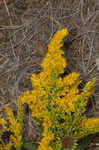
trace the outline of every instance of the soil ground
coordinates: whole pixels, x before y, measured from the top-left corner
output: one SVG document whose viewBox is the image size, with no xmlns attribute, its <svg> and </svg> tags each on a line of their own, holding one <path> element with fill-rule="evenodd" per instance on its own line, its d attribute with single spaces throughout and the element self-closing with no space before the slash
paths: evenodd
<svg viewBox="0 0 99 150">
<path fill-rule="evenodd" d="M 39 73 L 42 69 L 40 65 L 47 51 L 47 46 L 54 33 L 60 28 L 67 27 L 69 31 L 69 36 L 64 39 L 64 43 L 65 43 L 63 48 L 68 65 L 67 66 L 69 72 L 75 71 L 80 73 L 80 77 L 84 84 L 88 81 L 95 77 L 99 78 L 99 0 L 6 0 L 6 4 L 4 0 L 1 0 L 0 3 L 0 108 L 1 112 L 4 107 L 9 105 L 14 111 L 18 107 L 16 106 L 18 97 L 23 94 L 24 91 L 32 89 L 30 78 L 32 73 Z M 95 87 L 95 92 L 88 108 L 88 116 L 99 117 L 99 81 L 97 80 Z M 99 136 L 97 135 L 96 137 L 86 150 L 99 150 Z M 38 132 L 31 136 L 31 130 L 28 134 L 29 138 L 34 139 L 39 135 L 39 129 L 37 129 Z M 35 132 L 35 129 L 30 129 L 34 132 Z M 3 114 L 1 113 L 0 116 Z"/>
</svg>

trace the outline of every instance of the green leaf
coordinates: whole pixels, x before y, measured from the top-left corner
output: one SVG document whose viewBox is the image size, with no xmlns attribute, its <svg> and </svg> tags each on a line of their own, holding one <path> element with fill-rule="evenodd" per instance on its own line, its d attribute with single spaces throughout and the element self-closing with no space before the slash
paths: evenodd
<svg viewBox="0 0 99 150">
<path fill-rule="evenodd" d="M 24 149 L 25 148 L 28 150 L 37 150 L 37 145 L 32 143 L 25 143 L 24 145 Z"/>
<path fill-rule="evenodd" d="M 80 140 L 78 144 L 78 150 L 85 150 L 85 148 L 87 148 L 89 144 L 90 144 L 93 139 L 95 135 L 90 135 Z"/>
<path fill-rule="evenodd" d="M 17 150 L 21 150 L 22 146 L 23 146 L 23 142 L 19 143 L 21 144 L 15 149 Z"/>
</svg>

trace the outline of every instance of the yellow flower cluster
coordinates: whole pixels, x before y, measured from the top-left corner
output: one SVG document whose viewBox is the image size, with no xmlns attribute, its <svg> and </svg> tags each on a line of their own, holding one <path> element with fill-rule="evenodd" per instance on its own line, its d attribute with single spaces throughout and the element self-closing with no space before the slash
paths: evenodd
<svg viewBox="0 0 99 150">
<path fill-rule="evenodd" d="M 93 134 L 99 132 L 99 118 L 90 118 L 84 117 L 80 123 L 80 125 L 79 125 L 81 129 L 79 132 L 79 136 L 78 137 L 79 139 L 90 134 L 90 133 Z"/>
<path fill-rule="evenodd" d="M 53 150 L 52 147 L 50 146 L 50 142 L 54 140 L 54 134 L 51 131 L 48 131 L 48 129 L 47 126 L 44 128 L 44 131 L 42 135 L 43 136 L 43 139 L 41 140 L 40 145 L 39 147 L 38 150 Z M 46 124 L 47 125 L 47 124 Z"/>
<path fill-rule="evenodd" d="M 32 74 L 31 81 L 32 79 L 32 84 L 34 88 L 34 90 L 25 92 L 24 95 L 19 98 L 19 101 L 23 102 L 22 103 L 22 104 L 27 103 L 32 111 L 32 116 L 34 120 L 38 125 L 43 127 L 42 139 L 39 145 L 38 150 L 59 150 L 63 148 L 62 141 L 63 137 L 68 136 L 72 136 L 75 140 L 76 141 L 80 138 L 99 131 L 99 128 L 95 129 L 94 128 L 98 126 L 99 126 L 99 119 L 88 118 L 82 115 L 85 111 L 85 107 L 87 104 L 89 98 L 90 98 L 94 91 L 94 83 L 96 82 L 96 78 L 95 78 L 87 83 L 84 88 L 82 93 L 79 91 L 78 87 L 81 82 L 79 78 L 79 73 L 77 73 L 73 72 L 63 78 L 61 76 L 62 72 L 63 74 L 67 64 L 65 58 L 64 60 L 63 54 L 64 54 L 61 48 L 63 45 L 62 41 L 64 37 L 68 35 L 68 33 L 67 29 L 63 29 L 58 31 L 57 32 L 54 36 L 50 42 L 48 46 L 48 51 L 41 65 L 43 69 L 43 71 L 39 74 Z M 93 121 L 93 126 L 91 125 L 90 127 L 91 121 Z"/>
<path fill-rule="evenodd" d="M 5 129 L 6 127 L 6 120 L 5 122 L 4 118 L 0 118 L 0 124 L 2 127 L 2 129 Z"/>
<path fill-rule="evenodd" d="M 9 142 L 10 143 L 6 144 L 2 141 L 2 137 L 1 140 L 2 145 L 1 143 L 0 145 L 0 150 L 4 150 L 3 149 L 7 150 L 11 150 L 12 146 L 14 146 L 16 148 L 21 144 L 22 138 L 23 122 L 23 116 L 24 118 L 23 113 L 23 107 L 20 100 L 19 102 L 18 100 L 18 108 L 17 113 L 17 117 L 16 119 L 12 111 L 9 107 L 6 107 L 6 114 L 7 114 L 6 118 L 9 122 L 9 127 L 6 127 L 7 123 L 3 118 L 1 119 L 0 120 L 0 125 L 4 126 L 3 127 L 3 130 L 4 128 L 6 133 L 6 131 L 11 132 L 11 134 L 9 138 Z"/>
<path fill-rule="evenodd" d="M 7 118 L 9 122 L 9 131 L 11 131 L 10 142 L 6 146 L 6 150 L 10 150 L 12 145 L 16 148 L 19 146 L 22 140 L 23 115 L 23 105 L 24 103 L 28 104 L 31 110 L 33 119 L 36 124 L 43 128 L 42 134 L 42 138 L 39 144 L 38 150 L 60 150 L 66 148 L 66 144 L 64 144 L 64 139 L 70 137 L 74 141 L 73 150 L 76 150 L 76 141 L 85 136 L 99 132 L 99 118 L 87 118 L 84 114 L 85 110 L 88 100 L 92 95 L 94 91 L 94 85 L 96 81 L 96 78 L 93 79 L 86 84 L 82 92 L 79 91 L 78 87 L 81 82 L 79 78 L 80 74 L 73 72 L 66 76 L 62 78 L 61 75 L 66 67 L 67 64 L 65 59 L 63 56 L 64 53 L 61 48 L 63 46 L 63 42 L 64 37 L 68 35 L 68 29 L 64 29 L 57 31 L 51 40 L 48 46 L 48 51 L 41 65 L 44 70 L 38 74 L 32 74 L 31 81 L 32 81 L 33 89 L 32 91 L 26 91 L 23 96 L 20 96 L 18 100 L 18 104 L 17 119 L 14 115 L 10 108 L 6 108 Z M 4 129 L 7 122 L 3 119 L 0 119 L 0 123 Z M 2 141 L 0 145 L 1 150 L 3 146 Z"/>
<path fill-rule="evenodd" d="M 63 59 L 62 54 L 64 54 L 64 52 L 60 49 L 63 45 L 62 41 L 64 37 L 68 35 L 68 31 L 67 29 L 63 29 L 58 31 L 57 32 L 52 39 L 49 45 L 48 46 L 48 52 L 41 65 L 43 68 L 45 74 L 49 76 L 53 75 L 52 74 L 52 73 L 58 75 L 59 75 L 59 74 L 64 72 L 64 68 L 66 67 L 66 62 L 64 58 Z"/>
<path fill-rule="evenodd" d="M 92 133 L 97 132 L 99 131 L 99 118 L 86 118 L 84 119 L 83 119 L 81 123 L 82 123 L 82 127 L 90 131 L 91 129 L 91 132 L 94 132 Z"/>
</svg>

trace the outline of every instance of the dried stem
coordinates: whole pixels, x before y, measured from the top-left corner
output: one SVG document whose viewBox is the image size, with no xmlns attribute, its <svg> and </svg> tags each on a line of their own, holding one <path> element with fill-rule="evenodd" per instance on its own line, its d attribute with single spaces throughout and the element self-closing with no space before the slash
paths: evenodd
<svg viewBox="0 0 99 150">
<path fill-rule="evenodd" d="M 4 4 L 5 7 L 9 18 L 10 24 L 10 25 L 14 26 L 13 25 L 10 13 L 7 5 L 6 0 L 3 0 Z"/>
</svg>

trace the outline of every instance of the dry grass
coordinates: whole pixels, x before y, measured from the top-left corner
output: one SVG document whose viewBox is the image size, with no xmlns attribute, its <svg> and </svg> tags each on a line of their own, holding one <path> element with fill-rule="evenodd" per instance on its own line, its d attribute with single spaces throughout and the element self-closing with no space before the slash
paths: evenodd
<svg viewBox="0 0 99 150">
<path fill-rule="evenodd" d="M 64 27 L 68 27 L 70 33 L 69 37 L 65 39 L 64 51 L 68 64 L 68 68 L 72 71 L 80 72 L 82 81 L 86 82 L 95 77 L 99 78 L 99 67 L 97 64 L 97 60 L 99 57 L 99 0 L 61 0 L 63 1 L 57 0 L 29 0 L 27 4 L 27 0 L 19 0 L 9 1 L 12 3 L 7 3 L 8 11 L 4 5 L 3 0 L 0 3 L 1 7 L 0 8 L 0 104 L 1 108 L 5 107 L 6 105 L 10 105 L 14 110 L 16 105 L 18 96 L 22 95 L 24 91 L 32 89 L 30 78 L 32 73 L 39 73 L 41 70 L 40 64 L 47 50 L 47 45 L 52 37 L 56 30 Z M 94 96 L 95 104 L 92 100 L 92 108 L 90 111 L 90 116 L 99 116 L 99 81 L 97 81 L 95 88 L 96 90 Z M 99 139 L 98 141 L 98 149 L 99 147 Z M 70 43 L 68 47 L 67 43 Z M 10 13 L 10 17 L 8 16 Z"/>
</svg>

